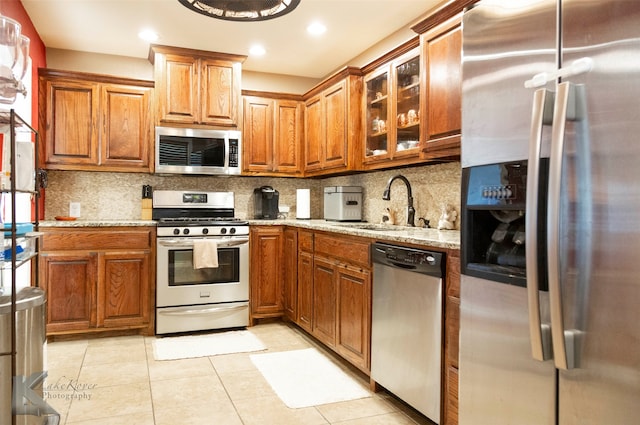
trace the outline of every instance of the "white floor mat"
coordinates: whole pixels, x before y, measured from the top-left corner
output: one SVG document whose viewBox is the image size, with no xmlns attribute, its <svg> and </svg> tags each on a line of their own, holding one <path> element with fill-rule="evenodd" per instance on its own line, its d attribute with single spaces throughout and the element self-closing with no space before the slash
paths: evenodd
<svg viewBox="0 0 640 425">
<path fill-rule="evenodd" d="M 231 331 L 201 335 L 191 335 L 187 336 L 156 338 L 153 343 L 154 356 L 155 360 L 170 360 L 211 356 L 225 354 L 245 352 L 261 351 L 267 349 L 264 345 L 255 335 L 248 331 L 242 330 L 238 331 Z"/>
<path fill-rule="evenodd" d="M 309 349 L 260 354 L 252 354 L 250 358 L 283 402 L 290 408 L 299 408 L 362 398 L 370 397 L 371 393 L 361 384 L 356 381 L 314 348 Z"/>
</svg>

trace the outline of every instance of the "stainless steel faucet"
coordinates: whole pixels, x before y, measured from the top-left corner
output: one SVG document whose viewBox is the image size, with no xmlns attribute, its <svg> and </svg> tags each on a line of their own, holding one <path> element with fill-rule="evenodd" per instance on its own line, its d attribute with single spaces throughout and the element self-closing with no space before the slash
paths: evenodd
<svg viewBox="0 0 640 425">
<path fill-rule="evenodd" d="M 390 197 L 391 186 L 393 182 L 397 179 L 402 180 L 405 184 L 407 188 L 407 226 L 415 227 L 414 219 L 415 217 L 415 210 L 413 206 L 413 202 L 412 191 L 411 186 L 407 178 L 402 175 L 396 175 L 389 180 L 385 190 L 384 191 L 382 199 L 389 201 Z"/>
</svg>

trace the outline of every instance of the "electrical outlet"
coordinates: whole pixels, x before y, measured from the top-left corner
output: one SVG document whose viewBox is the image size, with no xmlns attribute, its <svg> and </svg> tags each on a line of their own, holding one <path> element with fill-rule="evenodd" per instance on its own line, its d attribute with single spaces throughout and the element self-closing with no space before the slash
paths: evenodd
<svg viewBox="0 0 640 425">
<path fill-rule="evenodd" d="M 69 216 L 72 217 L 80 217 L 81 215 L 81 206 L 80 202 L 70 202 L 69 207 Z"/>
</svg>

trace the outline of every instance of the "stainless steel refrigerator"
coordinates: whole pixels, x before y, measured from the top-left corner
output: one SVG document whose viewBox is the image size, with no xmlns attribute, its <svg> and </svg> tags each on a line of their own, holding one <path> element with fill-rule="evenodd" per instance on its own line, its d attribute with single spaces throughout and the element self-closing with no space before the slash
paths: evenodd
<svg viewBox="0 0 640 425">
<path fill-rule="evenodd" d="M 621 425 L 640 423 L 640 0 L 482 0 L 464 13 L 463 24 L 462 195 L 461 254 L 461 316 L 459 378 L 459 424 L 464 425 L 502 424 Z"/>
</svg>

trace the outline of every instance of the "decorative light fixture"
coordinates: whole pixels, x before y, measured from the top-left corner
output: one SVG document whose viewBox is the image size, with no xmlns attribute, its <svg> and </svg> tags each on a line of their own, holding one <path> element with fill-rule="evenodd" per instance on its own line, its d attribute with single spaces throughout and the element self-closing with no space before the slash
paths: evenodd
<svg viewBox="0 0 640 425">
<path fill-rule="evenodd" d="M 206 16 L 224 20 L 246 22 L 259 21 L 273 19 L 287 14 L 294 10 L 299 4 L 301 0 L 178 0 L 181 4 L 190 9 Z"/>
<path fill-rule="evenodd" d="M 0 15 L 0 103 L 4 103 L 11 104 L 15 102 L 17 93 L 21 93 L 25 97 L 27 94 L 27 90 L 22 81 L 27 71 L 29 58 L 29 48 L 30 42 L 29 38 L 21 34 L 21 25 L 16 21 L 7 17 Z"/>
</svg>

